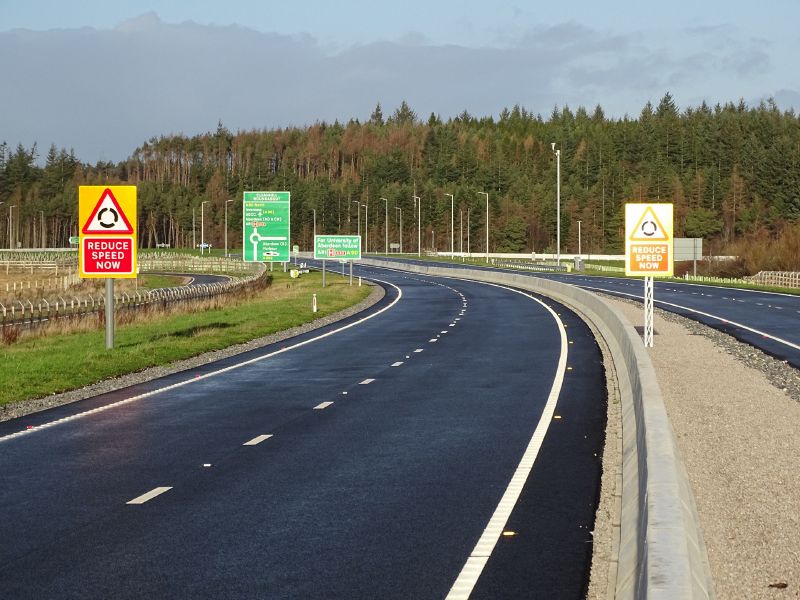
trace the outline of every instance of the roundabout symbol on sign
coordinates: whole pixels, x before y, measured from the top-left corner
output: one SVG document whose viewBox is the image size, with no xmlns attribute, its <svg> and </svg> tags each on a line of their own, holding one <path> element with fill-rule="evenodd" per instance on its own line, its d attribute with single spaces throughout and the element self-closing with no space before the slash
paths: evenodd
<svg viewBox="0 0 800 600">
<path fill-rule="evenodd" d="M 108 207 L 104 207 L 98 212 L 97 216 L 97 220 L 100 226 L 106 228 L 111 228 L 115 226 L 119 219 L 117 211 L 112 208 Z M 107 214 L 110 213 L 113 220 L 110 222 L 104 220 L 104 214 Z"/>
<path fill-rule="evenodd" d="M 651 220 L 647 220 L 642 223 L 641 228 L 642 233 L 646 236 L 650 237 L 654 235 L 658 230 L 658 228 L 655 222 Z"/>
</svg>

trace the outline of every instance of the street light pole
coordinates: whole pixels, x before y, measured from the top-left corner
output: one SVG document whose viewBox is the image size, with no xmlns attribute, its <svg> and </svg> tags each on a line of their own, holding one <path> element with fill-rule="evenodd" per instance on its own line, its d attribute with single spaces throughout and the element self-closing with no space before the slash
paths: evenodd
<svg viewBox="0 0 800 600">
<path fill-rule="evenodd" d="M 478 192 L 479 195 L 482 194 L 486 196 L 486 262 L 489 263 L 489 197 L 488 193 L 484 192 Z"/>
<path fill-rule="evenodd" d="M 385 254 L 388 254 L 388 225 L 389 227 L 388 220 L 388 199 L 380 197 L 382 198 L 379 198 L 385 202 Z"/>
<path fill-rule="evenodd" d="M 556 207 L 557 209 L 556 213 L 557 223 L 557 263 L 560 264 L 560 161 L 561 149 L 555 150 L 555 143 L 551 143 L 551 148 L 556 157 L 557 163 L 557 203 Z"/>
<path fill-rule="evenodd" d="M 470 218 L 471 208 L 468 208 L 467 238 L 468 246 L 468 250 L 467 254 L 471 257 L 470 235 Z"/>
<path fill-rule="evenodd" d="M 313 231 L 314 241 L 316 237 L 316 209 L 312 209 L 313 215 Z M 311 243 L 315 243 L 315 240 L 314 242 Z"/>
<path fill-rule="evenodd" d="M 17 205 L 10 205 L 9 208 L 9 249 L 13 249 L 13 212 L 13 208 L 17 208 Z"/>
<path fill-rule="evenodd" d="M 225 202 L 225 241 L 225 257 L 228 257 L 228 211 L 227 207 L 228 203 L 233 202 L 233 199 L 230 199 Z"/>
<path fill-rule="evenodd" d="M 464 210 L 460 209 L 460 248 L 459 252 L 463 255 L 463 211 Z"/>
<path fill-rule="evenodd" d="M 450 196 L 451 200 L 451 225 L 450 229 L 451 235 L 451 249 L 450 247 L 451 259 L 454 252 L 454 195 L 452 194 L 445 193 L 444 196 Z"/>
<path fill-rule="evenodd" d="M 197 208 L 193 206 L 192 209 L 192 249 L 196 248 L 196 223 L 195 208 Z"/>
<path fill-rule="evenodd" d="M 418 256 L 421 256 L 421 197 L 417 196 L 412 196 L 417 204 L 418 230 Z"/>
<path fill-rule="evenodd" d="M 368 217 L 368 203 L 367 203 L 363 205 L 365 209 L 365 253 L 369 252 L 368 251 L 368 228 L 369 224 Z"/>
<path fill-rule="evenodd" d="M 578 220 L 577 222 L 578 226 L 578 253 L 580 259 L 582 253 L 581 250 L 581 225 L 582 221 Z"/>
<path fill-rule="evenodd" d="M 204 204 L 211 202 L 209 201 L 202 201 L 201 204 L 201 255 L 203 255 L 205 246 L 204 245 Z"/>
<path fill-rule="evenodd" d="M 399 242 L 400 246 L 399 250 L 401 255 L 403 252 L 403 244 L 402 221 L 402 208 L 398 207 L 395 207 L 395 210 L 399 211 L 400 236 Z"/>
</svg>

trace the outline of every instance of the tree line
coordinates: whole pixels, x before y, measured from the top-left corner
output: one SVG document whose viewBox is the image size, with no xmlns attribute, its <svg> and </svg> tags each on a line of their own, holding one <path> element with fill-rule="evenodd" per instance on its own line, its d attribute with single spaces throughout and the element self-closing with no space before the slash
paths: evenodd
<svg viewBox="0 0 800 600">
<path fill-rule="evenodd" d="M 454 249 L 477 252 L 485 251 L 486 195 L 489 200 L 489 250 L 495 252 L 553 252 L 556 244 L 556 164 L 551 142 L 561 151 L 561 252 L 577 252 L 579 220 L 584 253 L 620 253 L 624 246 L 624 203 L 634 201 L 674 202 L 676 236 L 706 238 L 707 248 L 721 253 L 743 241 L 778 239 L 800 216 L 800 121 L 793 111 L 781 111 L 771 99 L 751 108 L 743 102 L 678 109 L 668 92 L 655 106 L 648 102 L 637 117 L 608 118 L 599 104 L 595 109 L 556 107 L 546 119 L 519 106 L 503 110 L 498 117 L 475 117 L 466 112 L 445 121 L 435 114 L 421 119 L 405 101 L 386 118 L 379 103 L 367 121 L 321 122 L 305 127 L 230 132 L 221 122 L 214 131 L 194 136 L 173 135 L 150 139 L 119 163 L 82 164 L 71 151 L 50 147 L 43 166 L 38 166 L 38 148 L 0 146 L 0 211 L 12 207 L 5 231 L 0 232 L 0 246 L 64 246 L 77 231 L 77 186 L 83 184 L 136 184 L 138 188 L 140 246 L 163 244 L 188 247 L 199 242 L 202 204 L 206 239 L 221 247 L 224 234 L 224 209 L 228 207 L 229 245 L 241 247 L 241 197 L 244 190 L 291 190 L 292 242 L 310 249 L 315 223 L 317 233 L 355 233 L 359 223 L 369 239 L 369 251 L 384 251 L 388 223 L 388 242 L 400 243 L 400 215 L 403 220 L 403 250 L 416 250 L 420 214 L 422 249 L 451 250 L 451 193 L 454 197 Z"/>
</svg>

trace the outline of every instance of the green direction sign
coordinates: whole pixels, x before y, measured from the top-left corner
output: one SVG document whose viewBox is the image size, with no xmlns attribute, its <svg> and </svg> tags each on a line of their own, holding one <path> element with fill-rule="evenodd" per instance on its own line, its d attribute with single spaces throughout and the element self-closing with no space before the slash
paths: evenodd
<svg viewBox="0 0 800 600">
<path fill-rule="evenodd" d="M 314 254 L 315 259 L 322 260 L 361 260 L 361 236 L 329 235 L 315 235 Z"/>
<path fill-rule="evenodd" d="M 79 242 L 80 238 L 77 236 L 71 236 L 68 241 L 70 245 L 77 245 Z"/>
<path fill-rule="evenodd" d="M 244 262 L 289 262 L 290 255 L 290 191 L 280 192 L 244 192 L 243 213 L 243 246 Z"/>
</svg>

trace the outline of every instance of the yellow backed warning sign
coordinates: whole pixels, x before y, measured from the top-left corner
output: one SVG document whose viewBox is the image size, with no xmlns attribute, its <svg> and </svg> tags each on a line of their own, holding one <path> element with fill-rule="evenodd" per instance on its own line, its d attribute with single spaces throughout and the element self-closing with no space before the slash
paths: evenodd
<svg viewBox="0 0 800 600">
<path fill-rule="evenodd" d="M 137 226 L 136 193 L 136 186 L 79 186 L 79 259 L 80 277 L 85 278 L 136 278 L 137 257 L 136 230 Z"/>
<path fill-rule="evenodd" d="M 630 203 L 625 205 L 626 257 L 626 276 L 647 276 L 668 277 L 673 275 L 673 205 L 665 203 Z"/>
</svg>

